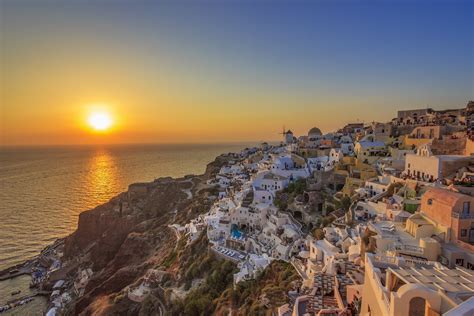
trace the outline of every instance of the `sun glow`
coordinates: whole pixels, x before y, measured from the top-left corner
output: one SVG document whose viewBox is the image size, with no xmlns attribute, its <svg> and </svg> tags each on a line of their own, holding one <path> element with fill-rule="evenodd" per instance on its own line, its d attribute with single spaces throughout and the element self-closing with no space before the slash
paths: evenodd
<svg viewBox="0 0 474 316">
<path fill-rule="evenodd" d="M 88 122 L 89 124 L 94 130 L 99 131 L 104 131 L 108 130 L 111 126 L 113 122 L 111 116 L 106 112 L 95 112 L 91 114 L 90 114 L 88 118 Z"/>
</svg>

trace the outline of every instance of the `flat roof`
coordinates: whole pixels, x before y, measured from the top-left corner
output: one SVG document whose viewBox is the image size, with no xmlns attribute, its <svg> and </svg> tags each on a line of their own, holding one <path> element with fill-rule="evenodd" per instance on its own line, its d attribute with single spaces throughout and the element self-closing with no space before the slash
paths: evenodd
<svg viewBox="0 0 474 316">
<path fill-rule="evenodd" d="M 410 222 L 411 221 L 419 225 L 433 225 L 425 219 L 423 218 L 410 218 Z"/>
<path fill-rule="evenodd" d="M 399 268 L 388 268 L 390 271 L 407 284 L 422 284 L 434 290 L 440 289 L 452 293 L 460 293 L 471 292 L 474 296 L 474 271 L 459 267 L 452 269 L 440 269 L 436 267 L 430 268 L 420 267 L 422 268 L 412 268 L 414 267 L 406 268 L 401 267 Z"/>
<path fill-rule="evenodd" d="M 369 222 L 369 229 L 371 227 L 376 230 L 377 236 L 374 236 L 374 238 L 382 238 L 380 239 L 388 238 L 395 239 L 399 244 L 415 246 L 419 247 L 419 241 L 407 232 L 403 224 L 391 222 L 392 221 L 382 221 L 378 222 Z M 425 222 L 427 223 L 422 224 L 429 224 L 429 222 Z"/>
</svg>

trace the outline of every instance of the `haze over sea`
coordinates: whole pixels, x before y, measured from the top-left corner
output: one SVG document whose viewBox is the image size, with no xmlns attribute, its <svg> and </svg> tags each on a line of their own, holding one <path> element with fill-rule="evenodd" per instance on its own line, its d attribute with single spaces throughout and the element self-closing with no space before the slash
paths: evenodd
<svg viewBox="0 0 474 316">
<path fill-rule="evenodd" d="M 221 153 L 239 151 L 249 145 L 240 143 L 227 144 L 129 145 L 66 146 L 62 147 L 22 147 L 0 148 L 0 269 L 17 264 L 33 256 L 56 239 L 68 235 L 76 229 L 79 213 L 105 202 L 117 194 L 126 190 L 130 183 L 151 181 L 156 178 L 166 176 L 180 177 L 189 174 L 200 174 L 204 172 L 206 165 Z"/>
</svg>

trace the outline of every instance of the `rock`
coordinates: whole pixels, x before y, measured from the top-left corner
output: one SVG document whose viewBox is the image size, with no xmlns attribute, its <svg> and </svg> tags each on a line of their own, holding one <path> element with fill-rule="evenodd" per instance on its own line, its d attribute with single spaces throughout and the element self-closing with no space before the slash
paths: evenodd
<svg viewBox="0 0 474 316">
<path fill-rule="evenodd" d="M 155 268 L 174 250 L 177 241 L 174 231 L 166 226 L 175 222 L 186 222 L 200 213 L 207 211 L 209 205 L 204 193 L 199 195 L 194 187 L 199 186 L 205 176 L 189 177 L 188 178 L 174 179 L 169 178 L 156 180 L 147 184 L 130 185 L 134 193 L 126 192 L 121 194 L 104 204 L 80 214 L 77 230 L 65 239 L 65 258 L 70 260 L 70 264 L 80 264 L 82 268 L 91 267 L 94 273 L 85 289 L 84 295 L 73 303 L 74 314 L 88 314 L 106 315 L 115 313 L 124 314 L 135 314 L 141 307 L 124 297 L 124 288 L 142 278 L 148 269 Z M 193 196 L 190 200 L 183 189 L 192 190 Z M 126 211 L 120 212 L 121 205 L 126 205 Z"/>
</svg>

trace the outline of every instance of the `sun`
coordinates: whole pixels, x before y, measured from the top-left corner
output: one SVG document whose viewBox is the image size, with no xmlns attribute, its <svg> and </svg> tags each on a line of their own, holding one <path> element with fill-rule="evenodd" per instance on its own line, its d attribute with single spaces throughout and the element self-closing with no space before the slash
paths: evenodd
<svg viewBox="0 0 474 316">
<path fill-rule="evenodd" d="M 98 131 L 105 131 L 109 129 L 112 125 L 112 119 L 108 112 L 94 112 L 89 115 L 88 120 L 89 125 L 95 130 Z"/>
</svg>

